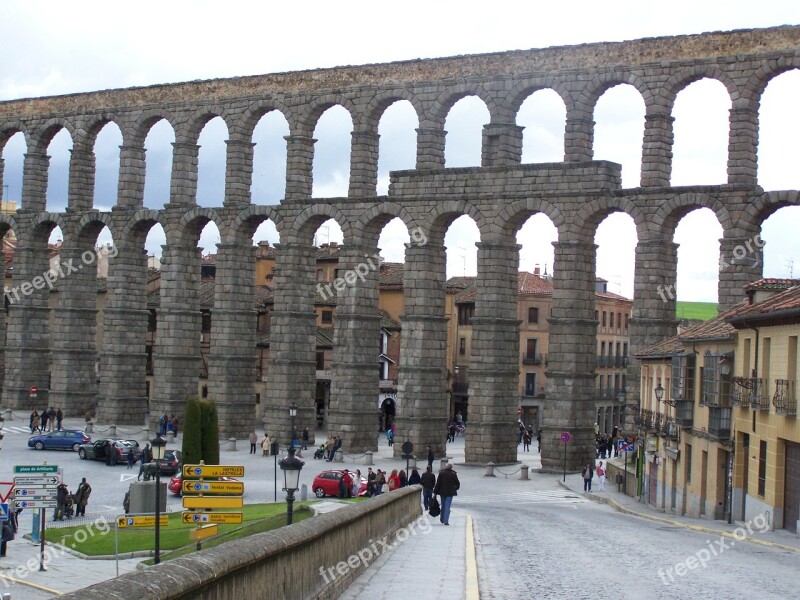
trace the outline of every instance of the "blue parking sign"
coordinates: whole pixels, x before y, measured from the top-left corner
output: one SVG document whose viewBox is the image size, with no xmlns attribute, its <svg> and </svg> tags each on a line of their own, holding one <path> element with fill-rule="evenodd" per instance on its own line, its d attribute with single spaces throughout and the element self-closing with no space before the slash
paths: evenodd
<svg viewBox="0 0 800 600">
<path fill-rule="evenodd" d="M 6 503 L 0 503 L 0 521 L 7 521 L 9 518 L 9 505 Z"/>
</svg>

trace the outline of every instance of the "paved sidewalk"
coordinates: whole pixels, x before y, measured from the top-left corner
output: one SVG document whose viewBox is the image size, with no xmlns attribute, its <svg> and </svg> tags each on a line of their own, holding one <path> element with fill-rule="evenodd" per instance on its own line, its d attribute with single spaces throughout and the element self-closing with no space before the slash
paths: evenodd
<svg viewBox="0 0 800 600">
<path fill-rule="evenodd" d="M 596 489 L 597 480 L 593 480 L 593 492 L 583 492 L 583 480 L 580 474 L 567 475 L 565 484 L 559 478 L 559 484 L 573 492 L 580 494 L 594 501 L 607 504 L 624 513 L 689 529 L 727 537 L 734 537 L 734 532 L 741 537 L 743 531 L 747 532 L 747 523 L 742 521 L 734 521 L 731 525 L 724 521 L 693 518 L 666 513 L 621 492 L 616 484 L 606 481 L 605 491 L 601 492 Z M 749 527 L 754 533 L 747 533 L 747 541 L 757 544 L 764 545 L 800 553 L 800 537 L 785 530 L 762 531 L 752 522 Z"/>
</svg>

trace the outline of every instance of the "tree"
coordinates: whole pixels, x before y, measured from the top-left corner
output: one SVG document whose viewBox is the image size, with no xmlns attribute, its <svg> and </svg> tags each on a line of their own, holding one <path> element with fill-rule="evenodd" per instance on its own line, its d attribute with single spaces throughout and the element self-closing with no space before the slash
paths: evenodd
<svg viewBox="0 0 800 600">
<path fill-rule="evenodd" d="M 219 445 L 218 414 L 216 404 L 209 400 L 200 401 L 201 421 L 202 457 L 206 464 L 219 464 L 220 449 Z"/>
<path fill-rule="evenodd" d="M 184 415 L 182 446 L 182 456 L 183 464 L 198 464 L 203 458 L 203 446 L 202 413 L 201 402 L 195 397 L 188 397 Z"/>
</svg>

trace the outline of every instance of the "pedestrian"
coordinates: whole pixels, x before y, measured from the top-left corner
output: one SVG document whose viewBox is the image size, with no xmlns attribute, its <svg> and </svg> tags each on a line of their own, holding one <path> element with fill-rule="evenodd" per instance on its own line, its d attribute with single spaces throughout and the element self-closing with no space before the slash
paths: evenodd
<svg viewBox="0 0 800 600">
<path fill-rule="evenodd" d="M 85 516 L 85 511 L 92 489 L 90 485 L 84 477 L 78 487 L 75 494 L 76 512 L 76 516 Z"/>
<path fill-rule="evenodd" d="M 427 460 L 428 466 L 432 468 L 434 459 L 434 454 L 432 449 L 430 445 L 428 445 L 427 448 Z"/>
<path fill-rule="evenodd" d="M 302 433 L 302 450 L 306 450 L 308 449 L 309 437 L 309 432 L 308 427 L 305 427 Z"/>
<path fill-rule="evenodd" d="M 360 487 L 362 480 L 360 469 L 357 469 L 353 477 L 352 490 L 352 494 L 353 498 L 358 496 L 358 491 Z"/>
<path fill-rule="evenodd" d="M 427 465 L 425 473 L 421 474 L 420 480 L 423 490 L 423 504 L 426 511 L 428 510 L 433 493 L 434 487 L 436 483 L 436 478 L 432 470 L 432 465 Z"/>
<path fill-rule="evenodd" d="M 367 480 L 367 495 L 370 496 L 374 495 L 374 482 L 376 477 L 376 473 L 372 469 L 371 467 L 368 467 Z"/>
<path fill-rule="evenodd" d="M 398 487 L 406 487 L 408 484 L 408 479 L 407 475 L 405 471 L 401 469 L 398 474 L 400 486 Z"/>
<path fill-rule="evenodd" d="M 166 413 L 160 417 L 159 420 L 159 434 L 163 436 L 166 435 L 167 421 L 168 417 L 167 417 Z"/>
<path fill-rule="evenodd" d="M 128 469 L 132 469 L 135 462 L 135 458 L 133 450 L 133 448 L 129 448 L 127 455 L 127 467 Z"/>
<path fill-rule="evenodd" d="M 388 490 L 393 491 L 400 488 L 400 480 L 399 475 L 397 469 L 393 469 L 389 476 L 387 481 L 388 485 Z"/>
<path fill-rule="evenodd" d="M 518 419 L 518 445 L 522 444 L 524 434 L 525 432 L 525 428 L 524 424 L 521 419 Z"/>
<path fill-rule="evenodd" d="M 411 473 L 408 479 L 407 485 L 409 486 L 419 484 L 421 480 L 421 478 L 417 468 L 412 468 Z"/>
<path fill-rule="evenodd" d="M 386 485 L 386 481 L 384 473 L 381 469 L 377 469 L 373 489 L 373 495 L 378 496 L 384 492 L 384 485 Z"/>
<path fill-rule="evenodd" d="M 592 479 L 594 475 L 594 470 L 589 462 L 586 466 L 582 471 L 582 476 L 584 480 L 584 491 L 588 491 L 591 492 Z"/>
<path fill-rule="evenodd" d="M 338 497 L 341 498 L 345 498 L 350 497 L 353 483 L 353 481 L 347 469 L 344 469 L 343 474 L 339 482 Z"/>
<path fill-rule="evenodd" d="M 250 450 L 250 454 L 256 454 L 256 450 L 258 439 L 257 433 L 253 430 L 249 435 Z"/>
<path fill-rule="evenodd" d="M 596 473 L 598 477 L 598 491 L 604 491 L 604 488 L 606 476 L 606 472 L 602 461 L 600 461 L 597 466 Z"/>
<path fill-rule="evenodd" d="M 455 423 L 451 421 L 448 426 L 448 442 L 455 442 L 456 427 Z"/>
<path fill-rule="evenodd" d="M 174 415 L 171 416 L 170 422 L 174 436 L 178 436 L 178 418 Z"/>
<path fill-rule="evenodd" d="M 39 430 L 41 433 L 40 422 L 40 417 L 38 412 L 35 408 L 30 415 L 30 423 L 31 435 L 35 431 Z"/>
<path fill-rule="evenodd" d="M 42 410 L 41 415 L 41 421 L 40 432 L 44 433 L 47 429 L 49 416 L 47 409 L 46 408 Z"/>
<path fill-rule="evenodd" d="M 50 407 L 48 414 L 48 427 L 50 432 L 53 432 L 55 428 L 56 416 L 56 412 L 54 408 Z"/>
<path fill-rule="evenodd" d="M 57 486 L 57 506 L 54 515 L 53 521 L 60 520 L 58 521 L 63 521 L 69 496 L 67 485 L 62 483 Z"/>
<path fill-rule="evenodd" d="M 2 522 L 2 530 L 0 536 L 0 557 L 7 557 L 7 545 L 9 541 L 13 541 L 15 539 L 15 535 L 18 529 L 17 517 L 18 513 L 17 511 L 10 510 L 8 514 L 8 519 Z"/>
<path fill-rule="evenodd" d="M 264 437 L 261 442 L 262 456 L 268 456 L 270 451 L 271 439 L 265 431 Z"/>
<path fill-rule="evenodd" d="M 529 452 L 530 450 L 531 436 L 530 434 L 526 429 L 523 435 L 523 449 L 525 452 Z"/>
<path fill-rule="evenodd" d="M 452 501 L 460 487 L 460 483 L 456 472 L 453 468 L 452 463 L 447 463 L 445 469 L 441 471 L 434 487 L 434 494 L 441 496 L 441 507 L 440 522 L 445 525 L 449 525 L 449 518 Z"/>
<path fill-rule="evenodd" d="M 107 441 L 104 447 L 106 454 L 106 458 L 105 456 L 107 466 L 115 466 L 117 463 L 117 452 L 116 447 L 113 441 Z"/>
<path fill-rule="evenodd" d="M 56 412 L 56 416 L 57 430 L 62 431 L 63 412 L 61 408 L 59 407 Z"/>
<path fill-rule="evenodd" d="M 387 443 L 389 447 L 393 446 L 393 433 L 391 429 L 392 428 L 390 428 L 386 430 Z"/>
<path fill-rule="evenodd" d="M 542 431 L 540 428 L 537 433 L 537 437 L 538 451 L 541 455 L 541 445 L 542 435 Z"/>
</svg>

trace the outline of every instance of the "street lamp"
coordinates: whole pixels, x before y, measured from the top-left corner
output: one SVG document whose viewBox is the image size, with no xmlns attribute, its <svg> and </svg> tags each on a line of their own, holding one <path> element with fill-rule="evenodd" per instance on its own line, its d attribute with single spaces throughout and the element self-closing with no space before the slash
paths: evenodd
<svg viewBox="0 0 800 600">
<path fill-rule="evenodd" d="M 655 395 L 658 402 L 660 403 L 663 401 L 664 393 L 664 388 L 661 384 L 660 381 L 658 385 L 655 389 Z"/>
<path fill-rule="evenodd" d="M 283 491 L 287 491 L 287 525 L 291 525 L 292 521 L 294 494 L 299 488 L 300 471 L 304 465 L 304 462 L 295 457 L 295 447 L 291 444 L 288 449 L 288 456 L 280 461 L 279 465 L 283 472 L 284 476 L 284 486 Z"/>
<path fill-rule="evenodd" d="M 291 427 L 290 446 L 294 447 L 294 441 L 296 436 L 295 431 L 296 429 L 295 422 L 298 406 L 293 402 L 289 408 L 289 414 L 291 418 Z"/>
<path fill-rule="evenodd" d="M 151 445 L 153 453 L 153 458 L 155 462 L 156 486 L 155 503 L 156 501 L 155 514 L 155 533 L 154 564 L 160 564 L 160 462 L 164 457 L 165 453 L 166 441 L 160 434 L 151 440 Z"/>
</svg>

